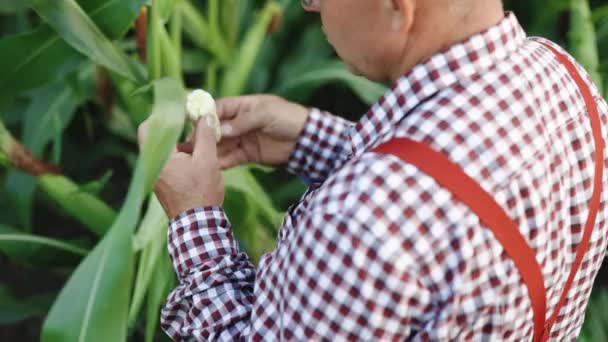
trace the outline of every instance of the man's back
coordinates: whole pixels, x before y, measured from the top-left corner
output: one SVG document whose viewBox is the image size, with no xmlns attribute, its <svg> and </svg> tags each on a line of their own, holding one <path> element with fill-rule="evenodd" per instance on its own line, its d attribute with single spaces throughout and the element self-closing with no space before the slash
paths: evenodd
<svg viewBox="0 0 608 342">
<path fill-rule="evenodd" d="M 181 283 L 170 296 L 163 312 L 164 329 L 176 339 L 189 335 L 201 340 L 428 340 L 521 340 L 532 335 L 532 312 L 526 289 L 516 268 L 494 236 L 465 205 L 421 171 L 395 157 L 372 152 L 374 147 L 394 137 L 406 137 L 423 142 L 446 155 L 491 194 L 513 219 L 532 248 L 543 271 L 548 298 L 547 315 L 551 315 L 570 270 L 586 216 L 593 183 L 594 149 L 589 119 L 582 97 L 566 70 L 549 50 L 533 39 L 528 39 L 511 13 L 497 25 L 439 53 L 401 77 L 359 123 L 355 124 L 313 109 L 288 163 L 290 169 L 315 181 L 299 203 L 290 208 L 282 224 L 276 250 L 263 256 L 256 271 L 231 235 L 230 224 L 223 212 L 213 206 L 186 212 L 171 221 L 168 246 Z M 603 259 L 608 237 L 608 191 L 604 191 L 589 249 L 558 321 L 550 333 L 558 340 L 575 338 L 580 328 L 593 281 Z M 607 144 L 608 106 L 598 97 L 604 139 Z"/>
<path fill-rule="evenodd" d="M 410 310 L 420 311 L 420 328 L 411 336 L 441 340 L 486 336 L 493 339 L 519 340 L 532 334 L 532 312 L 526 288 L 517 269 L 490 231 L 481 225 L 477 216 L 431 178 L 393 156 L 381 156 L 370 151 L 376 146 L 395 137 L 404 137 L 423 142 L 446 154 L 489 192 L 515 221 L 531 247 L 535 250 L 544 275 L 548 299 L 547 319 L 552 313 L 568 276 L 587 216 L 594 175 L 594 146 L 589 118 L 585 104 L 575 83 L 553 53 L 539 43 L 540 39 L 526 39 L 512 14 L 500 26 L 471 39 L 464 44 L 436 56 L 401 79 L 353 130 L 353 156 L 317 190 L 312 192 L 308 211 L 314 212 L 341 199 L 353 199 L 350 213 L 365 225 L 387 254 L 399 255 L 400 250 L 389 250 L 397 245 L 407 249 L 406 255 L 394 259 L 419 265 L 409 272 L 430 290 L 428 303 L 423 300 L 407 304 Z M 603 259 L 608 237 L 608 191 L 604 191 L 591 242 L 566 303 L 552 332 L 559 339 L 576 337 L 582 324 L 586 305 L 594 279 Z M 608 128 L 608 107 L 591 83 L 604 126 Z M 604 127 L 603 135 L 608 145 L 607 133 Z M 608 168 L 608 154 L 604 159 Z"/>
</svg>

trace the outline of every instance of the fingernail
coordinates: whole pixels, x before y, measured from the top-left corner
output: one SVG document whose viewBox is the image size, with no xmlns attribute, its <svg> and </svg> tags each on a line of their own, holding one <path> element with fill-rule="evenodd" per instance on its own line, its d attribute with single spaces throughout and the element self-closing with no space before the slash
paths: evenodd
<svg viewBox="0 0 608 342">
<path fill-rule="evenodd" d="M 210 115 L 206 115 L 205 118 L 207 126 L 211 128 L 215 128 L 215 123 L 213 117 Z"/>
<path fill-rule="evenodd" d="M 232 134 L 233 130 L 232 126 L 229 124 L 223 124 L 221 127 L 221 129 L 222 135 L 226 135 L 228 136 Z"/>
</svg>

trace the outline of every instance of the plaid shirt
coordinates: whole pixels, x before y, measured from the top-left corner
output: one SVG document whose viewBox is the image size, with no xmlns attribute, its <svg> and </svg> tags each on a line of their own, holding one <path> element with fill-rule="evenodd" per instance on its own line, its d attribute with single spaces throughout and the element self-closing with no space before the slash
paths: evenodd
<svg viewBox="0 0 608 342">
<path fill-rule="evenodd" d="M 515 266 L 491 232 L 480 223 L 477 216 L 428 176 L 394 156 L 375 154 L 370 149 L 394 137 L 407 137 L 426 143 L 449 157 L 489 192 L 513 219 L 535 252 L 543 273 L 548 299 L 547 318 L 551 315 L 569 273 L 587 213 L 592 189 L 594 154 L 591 128 L 583 99 L 564 66 L 535 38 L 527 38 L 514 15 L 509 13 L 499 24 L 435 55 L 399 79 L 356 125 L 318 110 L 312 110 L 287 167 L 314 183 L 285 216 L 274 252 L 263 255 L 257 271 L 236 242 L 228 219 L 221 207 L 195 208 L 170 221 L 169 250 L 180 281 L 162 309 L 162 327 L 175 340 L 312 340 L 316 341 L 375 340 L 530 340 L 533 330 L 532 312 L 526 288 Z M 589 248 L 551 336 L 554 340 L 574 339 L 580 331 L 592 284 L 604 257 L 608 235 L 608 190 L 604 193 Z M 607 137 L 608 107 L 592 85 Z"/>
</svg>

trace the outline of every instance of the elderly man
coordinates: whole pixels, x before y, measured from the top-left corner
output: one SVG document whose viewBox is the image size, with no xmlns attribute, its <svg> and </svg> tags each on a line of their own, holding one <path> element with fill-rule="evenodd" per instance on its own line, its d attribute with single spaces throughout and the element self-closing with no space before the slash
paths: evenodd
<svg viewBox="0 0 608 342">
<path fill-rule="evenodd" d="M 308 109 L 272 96 L 247 96 L 219 100 L 218 109 L 225 138 L 216 146 L 213 130 L 200 119 L 190 148 L 180 147 L 166 164 L 155 190 L 171 220 L 168 245 L 179 283 L 162 310 L 162 327 L 174 340 L 407 340 L 573 340 L 579 333 L 593 282 L 603 259 L 608 235 L 608 190 L 604 169 L 608 164 L 605 148 L 608 107 L 586 73 L 556 45 L 544 39 L 527 37 L 513 14 L 504 12 L 500 0 L 314 0 L 303 3 L 305 9 L 320 12 L 326 37 L 353 72 L 373 80 L 390 81 L 394 84 L 357 124 L 316 109 Z M 275 250 L 262 257 L 257 271 L 238 245 L 222 206 L 224 191 L 220 170 L 249 162 L 283 166 L 314 181 L 299 203 L 290 208 L 283 222 Z"/>
</svg>

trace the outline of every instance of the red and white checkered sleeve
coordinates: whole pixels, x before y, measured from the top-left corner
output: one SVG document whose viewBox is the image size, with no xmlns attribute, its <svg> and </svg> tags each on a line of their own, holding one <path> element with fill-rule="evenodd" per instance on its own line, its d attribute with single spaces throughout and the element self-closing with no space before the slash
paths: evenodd
<svg viewBox="0 0 608 342">
<path fill-rule="evenodd" d="M 174 341 L 191 340 L 234 340 L 248 330 L 253 296 L 253 288 L 255 277 L 255 270 L 247 255 L 239 250 L 238 244 L 233 235 L 229 221 L 221 207 L 208 207 L 189 210 L 170 221 L 168 239 L 168 249 L 180 283 L 170 294 L 161 312 L 161 327 Z"/>
<path fill-rule="evenodd" d="M 287 165 L 288 170 L 314 181 L 322 182 L 335 170 L 344 163 L 350 152 L 350 142 L 349 138 L 350 130 L 354 125 L 354 123 L 326 112 L 313 108 L 310 112 L 303 130 L 291 155 Z"/>
</svg>

